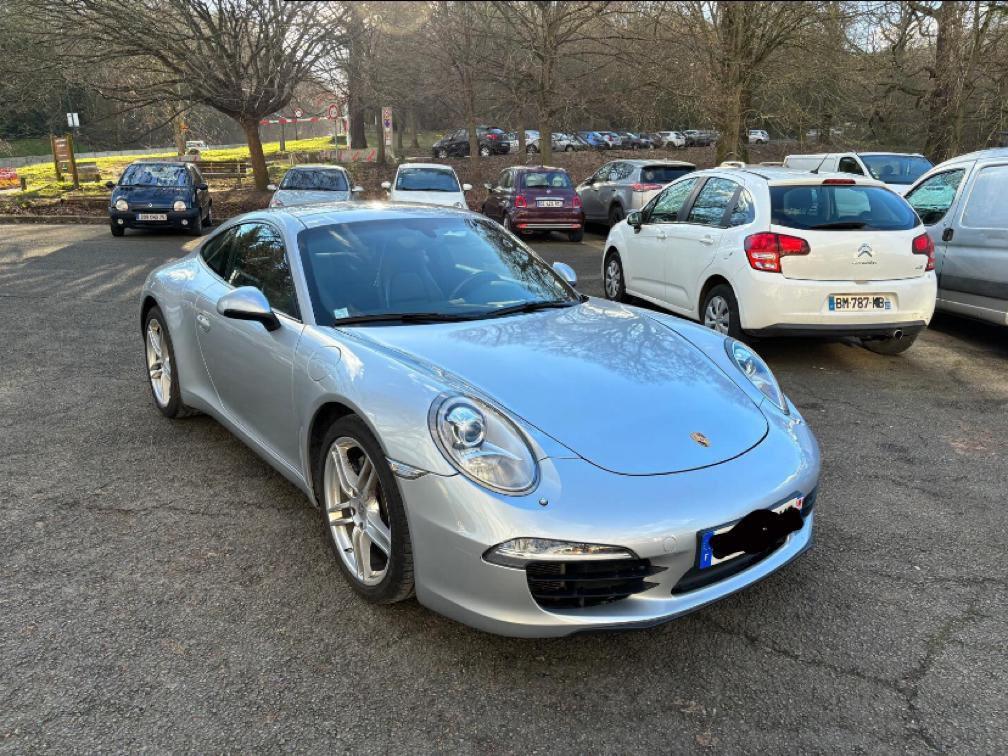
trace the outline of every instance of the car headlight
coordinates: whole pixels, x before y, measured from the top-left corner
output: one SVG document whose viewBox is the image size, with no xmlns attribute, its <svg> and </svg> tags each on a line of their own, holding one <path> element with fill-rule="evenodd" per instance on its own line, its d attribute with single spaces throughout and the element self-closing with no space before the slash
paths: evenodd
<svg viewBox="0 0 1008 756">
<path fill-rule="evenodd" d="M 762 359 L 746 345 L 732 338 L 726 338 L 725 343 L 725 350 L 736 366 L 759 391 L 784 412 L 788 413 L 788 406 L 784 395 L 770 369 Z"/>
<path fill-rule="evenodd" d="M 176 212 L 183 212 L 187 209 L 187 205 L 185 201 L 181 200 L 176 200 L 173 205 L 173 210 Z"/>
<path fill-rule="evenodd" d="M 471 397 L 459 395 L 441 395 L 432 405 L 429 417 L 430 430 L 434 439 L 445 456 L 458 471 L 475 482 L 492 490 L 507 494 L 518 494 L 530 490 L 537 483 L 538 465 L 526 438 L 514 423 L 498 410 L 485 402 Z"/>
<path fill-rule="evenodd" d="M 123 212 L 128 211 L 129 207 L 128 202 L 124 198 L 120 198 L 116 200 L 115 205 L 116 210 Z"/>
<path fill-rule="evenodd" d="M 486 561 L 503 566 L 521 568 L 534 561 L 562 561 L 608 559 L 637 559 L 636 554 L 622 547 L 588 543 L 562 541 L 547 539 L 523 537 L 510 540 L 488 549 L 483 556 Z"/>
</svg>

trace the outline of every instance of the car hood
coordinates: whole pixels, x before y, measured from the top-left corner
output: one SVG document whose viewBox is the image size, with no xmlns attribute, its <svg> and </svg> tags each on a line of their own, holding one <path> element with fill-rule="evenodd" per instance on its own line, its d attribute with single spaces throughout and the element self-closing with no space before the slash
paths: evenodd
<svg viewBox="0 0 1008 756">
<path fill-rule="evenodd" d="M 768 422 L 751 398 L 706 355 L 673 330 L 638 310 L 594 299 L 575 307 L 450 324 L 355 327 L 352 331 L 438 373 L 449 372 L 598 467 L 621 474 L 640 475 L 672 473 L 709 466 L 737 457 L 759 443 L 767 433 Z"/>
<path fill-rule="evenodd" d="M 419 203 L 453 207 L 457 203 L 461 203 L 462 208 L 466 207 L 465 197 L 461 192 L 417 191 L 393 190 L 390 196 L 391 200 L 397 202 Z"/>
<path fill-rule="evenodd" d="M 117 186 L 112 194 L 111 200 L 113 204 L 118 198 L 124 198 L 131 205 L 137 205 L 141 206 L 149 204 L 155 207 L 168 206 L 178 199 L 187 200 L 191 198 L 192 190 L 188 187 L 127 186 Z"/>
<path fill-rule="evenodd" d="M 345 201 L 351 199 L 350 191 L 325 191 L 303 190 L 291 190 L 281 189 L 276 191 L 271 201 L 271 206 L 276 206 L 275 203 L 282 203 L 283 207 L 332 202 Z"/>
</svg>

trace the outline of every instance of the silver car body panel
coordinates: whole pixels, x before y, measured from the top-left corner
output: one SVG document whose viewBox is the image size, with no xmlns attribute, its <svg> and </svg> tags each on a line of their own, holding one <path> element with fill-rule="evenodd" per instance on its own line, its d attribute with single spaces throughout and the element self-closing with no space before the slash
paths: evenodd
<svg viewBox="0 0 1008 756">
<path fill-rule="evenodd" d="M 770 556 L 729 578 L 686 594 L 670 595 L 670 588 L 696 560 L 697 530 L 735 521 L 749 512 L 816 489 L 819 473 L 819 449 L 810 430 L 793 406 L 788 414 L 769 404 L 728 358 L 721 335 L 674 317 L 595 299 L 569 309 L 450 324 L 328 327 L 315 325 L 297 246 L 297 233 L 305 228 L 377 216 L 393 219 L 417 215 L 475 214 L 443 208 L 342 203 L 338 205 L 254 212 L 222 224 L 206 242 L 240 222 L 266 222 L 282 232 L 303 320 L 280 314 L 281 327 L 271 333 L 255 322 L 210 320 L 210 331 L 202 331 L 196 315 L 215 313 L 214 300 L 230 288 L 205 265 L 198 251 L 153 270 L 143 288 L 143 303 L 159 305 L 172 338 L 182 402 L 211 414 L 313 500 L 312 426 L 322 408 L 336 404 L 359 415 L 374 433 L 397 474 L 412 534 L 417 598 L 427 606 L 476 627 L 509 635 L 565 635 L 579 630 L 647 624 L 666 620 L 736 591 L 776 570 L 809 546 L 814 514 Z M 487 563 L 481 556 L 494 545 L 520 535 L 621 545 L 665 568 L 656 588 L 604 606 L 547 611 L 531 598 L 524 571 Z M 512 496 L 491 492 L 457 473 L 430 436 L 427 412 L 443 392 L 469 392 L 501 408 L 523 429 L 540 464 L 539 484 L 527 494 Z M 698 430 L 711 438 L 711 449 L 688 447 L 690 433 Z M 598 411 L 602 403 L 618 409 L 617 417 Z"/>
</svg>

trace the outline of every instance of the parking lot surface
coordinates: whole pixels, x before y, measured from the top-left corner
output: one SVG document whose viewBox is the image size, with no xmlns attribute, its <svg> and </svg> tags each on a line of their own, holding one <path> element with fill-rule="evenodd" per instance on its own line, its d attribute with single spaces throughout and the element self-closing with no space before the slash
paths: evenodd
<svg viewBox="0 0 1008 756">
<path fill-rule="evenodd" d="M 679 620 L 650 630 L 535 641 L 498 638 L 456 624 L 410 602 L 392 607 L 367 606 L 342 582 L 316 512 L 297 490 L 207 416 L 170 423 L 152 407 L 142 360 L 137 294 L 149 269 L 196 246 L 192 237 L 133 233 L 114 240 L 105 226 L 0 226 L 0 652 L 0 749 L 13 751 L 322 750 L 572 752 L 604 751 L 1003 752 L 1008 703 L 1005 443 L 1008 438 L 1008 340 L 1004 329 L 943 317 L 901 358 L 878 357 L 852 342 L 766 341 L 757 346 L 820 438 L 824 468 L 813 549 L 764 582 Z M 601 295 L 599 234 L 588 234 L 582 244 L 534 241 L 542 256 L 574 265 L 585 293 Z M 599 396 L 599 430 L 619 407 L 619 396 Z"/>
</svg>

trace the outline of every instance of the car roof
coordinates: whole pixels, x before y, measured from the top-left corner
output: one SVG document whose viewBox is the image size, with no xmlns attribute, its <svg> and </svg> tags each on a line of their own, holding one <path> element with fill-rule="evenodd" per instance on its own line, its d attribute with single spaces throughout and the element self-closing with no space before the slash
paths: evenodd
<svg viewBox="0 0 1008 756">
<path fill-rule="evenodd" d="M 845 179 L 859 185 L 877 186 L 884 187 L 884 183 L 868 177 L 844 173 L 832 173 L 828 172 L 814 173 L 802 170 L 783 167 L 755 165 L 754 166 L 713 168 L 698 172 L 701 175 L 734 175 L 740 178 L 750 178 L 754 177 L 764 180 L 771 186 L 815 184 L 827 179 Z"/>
<path fill-rule="evenodd" d="M 965 162 L 993 159 L 1001 159 L 1008 158 L 1008 147 L 1004 148 L 991 148 L 972 152 L 946 160 L 930 169 L 929 173 L 940 168 Z"/>
<path fill-rule="evenodd" d="M 349 201 L 339 201 L 298 206 L 270 208 L 254 212 L 242 217 L 244 221 L 254 220 L 258 218 L 292 222 L 305 228 L 315 228 L 328 225 L 378 220 L 400 220 L 412 218 L 439 218 L 485 217 L 467 210 L 437 205 L 380 201 L 359 202 Z"/>
<path fill-rule="evenodd" d="M 627 163 L 639 167 L 659 165 L 673 167 L 683 167 L 696 168 L 695 164 L 685 161 L 666 159 L 655 159 L 651 160 L 643 159 L 626 159 L 614 161 L 615 162 Z"/>
<path fill-rule="evenodd" d="M 288 170 L 305 169 L 326 169 L 346 171 L 346 167 L 339 165 L 312 163 L 306 164 L 298 164 L 290 167 Z"/>
<path fill-rule="evenodd" d="M 399 165 L 397 171 L 402 168 L 411 168 L 434 169 L 454 173 L 453 166 L 436 163 L 404 162 Z"/>
<path fill-rule="evenodd" d="M 511 168 L 519 172 L 546 171 L 559 171 L 568 172 L 563 168 L 554 166 L 536 165 L 526 165 L 522 166 L 512 166 Z"/>
<path fill-rule="evenodd" d="M 132 161 L 131 165 L 135 164 L 154 165 L 161 165 L 168 164 L 182 166 L 192 164 L 188 162 L 172 158 L 157 159 L 151 158 L 144 159 L 140 159 Z"/>
</svg>

